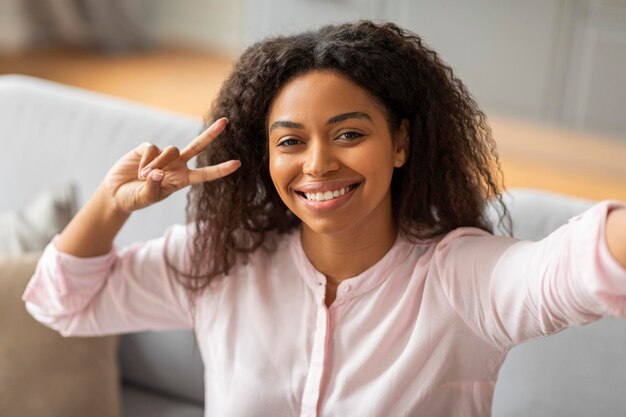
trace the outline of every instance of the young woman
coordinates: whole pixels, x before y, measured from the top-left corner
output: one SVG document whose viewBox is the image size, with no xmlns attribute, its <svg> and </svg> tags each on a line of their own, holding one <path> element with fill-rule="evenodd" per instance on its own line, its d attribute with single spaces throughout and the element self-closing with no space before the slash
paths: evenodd
<svg viewBox="0 0 626 417">
<path fill-rule="evenodd" d="M 485 118 L 459 80 L 417 36 L 390 23 L 380 25 L 365 21 L 259 42 L 245 52 L 224 84 L 207 121 L 208 129 L 182 150 L 143 144 L 120 159 L 87 204 L 46 250 L 23 297 L 31 314 L 66 336 L 193 327 L 205 362 L 206 416 L 417 416 L 488 416 L 498 371 L 509 349 L 521 342 L 608 315 L 626 316 L 626 207 L 615 202 L 601 202 L 538 243 L 494 236 L 483 214 L 487 200 L 501 201 L 498 160 Z M 187 226 L 173 226 L 163 238 L 116 252 L 111 246 L 115 236 L 132 212 L 154 203 L 191 184 Z M 197 169 L 187 167 L 193 156 L 199 157 Z"/>
</svg>

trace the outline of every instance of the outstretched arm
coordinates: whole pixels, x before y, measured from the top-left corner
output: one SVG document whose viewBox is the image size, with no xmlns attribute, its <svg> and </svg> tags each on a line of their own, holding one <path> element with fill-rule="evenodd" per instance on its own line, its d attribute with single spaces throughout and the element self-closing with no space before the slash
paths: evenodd
<svg viewBox="0 0 626 417">
<path fill-rule="evenodd" d="M 572 325 L 585 324 L 605 316 L 626 317 L 626 205 L 607 201 L 598 204 L 577 216 L 542 240 L 535 242 L 500 238 L 469 231 L 453 232 L 439 243 L 442 284 L 451 302 L 475 329 L 479 333 L 499 347 L 507 349 L 529 339 L 554 333 Z"/>
<path fill-rule="evenodd" d="M 606 226 L 606 239 L 608 247 L 610 251 L 617 261 L 619 263 L 626 269 L 626 208 L 619 208 L 611 211 L 608 215 Z"/>
</svg>

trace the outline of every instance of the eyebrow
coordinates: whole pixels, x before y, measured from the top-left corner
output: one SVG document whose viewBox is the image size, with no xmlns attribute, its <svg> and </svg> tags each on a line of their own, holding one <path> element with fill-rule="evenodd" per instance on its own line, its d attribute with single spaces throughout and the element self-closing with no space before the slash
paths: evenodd
<svg viewBox="0 0 626 417">
<path fill-rule="evenodd" d="M 373 120 L 367 113 L 361 112 L 355 111 L 357 112 L 353 112 L 343 113 L 329 118 L 326 124 L 333 124 L 349 119 L 365 119 L 371 121 Z"/>
<path fill-rule="evenodd" d="M 363 119 L 367 120 L 372 121 L 371 115 L 363 112 L 356 111 L 354 112 L 348 112 L 333 116 L 327 120 L 326 125 L 335 124 L 348 119 Z M 300 123 L 291 121 L 277 121 L 271 124 L 271 126 L 269 130 L 270 134 L 274 129 L 281 127 L 288 128 L 300 129 L 304 129 L 304 125 Z"/>
</svg>

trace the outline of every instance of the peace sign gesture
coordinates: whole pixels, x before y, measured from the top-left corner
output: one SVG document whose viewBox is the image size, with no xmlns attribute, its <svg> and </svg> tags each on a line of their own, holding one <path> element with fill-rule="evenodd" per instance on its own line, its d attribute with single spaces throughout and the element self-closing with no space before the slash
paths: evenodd
<svg viewBox="0 0 626 417">
<path fill-rule="evenodd" d="M 207 129 L 194 139 L 181 151 L 173 145 L 162 150 L 150 143 L 144 143 L 118 160 L 105 177 L 104 184 L 116 207 L 120 210 L 127 213 L 146 207 L 167 197 L 176 191 L 187 186 L 214 180 L 230 174 L 239 168 L 241 162 L 234 160 L 227 161 L 216 165 L 195 169 L 191 169 L 186 165 L 192 158 L 204 150 L 224 129 L 228 123 L 227 119 L 223 118 L 216 121 Z"/>
</svg>

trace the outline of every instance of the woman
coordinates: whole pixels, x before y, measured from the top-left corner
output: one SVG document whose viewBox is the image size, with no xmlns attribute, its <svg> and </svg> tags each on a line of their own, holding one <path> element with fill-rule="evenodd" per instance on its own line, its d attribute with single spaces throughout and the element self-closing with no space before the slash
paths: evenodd
<svg viewBox="0 0 626 417">
<path fill-rule="evenodd" d="M 413 416 L 489 416 L 496 376 L 509 348 L 524 341 L 607 315 L 626 316 L 626 207 L 614 202 L 602 202 L 536 244 L 493 235 L 482 213 L 489 198 L 500 201 L 499 169 L 493 141 L 484 117 L 459 80 L 418 37 L 391 24 L 357 22 L 260 42 L 246 51 L 223 86 L 208 119 L 214 122 L 184 149 L 160 149 L 145 143 L 118 160 L 90 201 L 46 250 L 24 297 L 31 314 L 65 335 L 103 334 L 152 329 L 194 328 L 205 365 L 206 415 L 217 416 Z M 173 226 L 164 237 L 118 252 L 111 248 L 114 237 L 132 212 L 154 203 L 191 184 L 187 226 Z M 199 168 L 190 170 L 186 164 L 197 154 Z"/>
</svg>

